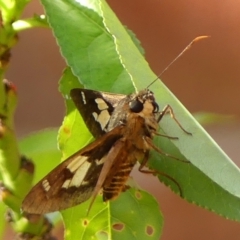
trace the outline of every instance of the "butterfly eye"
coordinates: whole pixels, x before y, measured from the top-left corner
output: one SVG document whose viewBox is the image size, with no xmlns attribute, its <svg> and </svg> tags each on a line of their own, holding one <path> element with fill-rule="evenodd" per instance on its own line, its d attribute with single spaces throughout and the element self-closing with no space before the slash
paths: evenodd
<svg viewBox="0 0 240 240">
<path fill-rule="evenodd" d="M 135 99 L 129 103 L 129 106 L 132 112 L 138 113 L 142 111 L 143 109 L 143 103 L 138 100 L 139 99 Z"/>
</svg>

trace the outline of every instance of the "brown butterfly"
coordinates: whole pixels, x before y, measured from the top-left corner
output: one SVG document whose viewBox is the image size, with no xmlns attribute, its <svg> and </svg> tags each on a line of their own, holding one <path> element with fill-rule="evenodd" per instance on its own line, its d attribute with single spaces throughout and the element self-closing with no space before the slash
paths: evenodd
<svg viewBox="0 0 240 240">
<path fill-rule="evenodd" d="M 182 127 L 173 114 L 172 108 L 168 105 L 159 113 L 159 107 L 155 100 L 153 92 L 148 89 L 143 90 L 138 93 L 126 95 L 107 93 L 84 89 L 72 89 L 70 93 L 71 97 L 82 116 L 86 124 L 90 131 L 96 139 L 85 147 L 71 156 L 59 165 L 33 187 L 24 200 L 22 206 L 23 211 L 30 213 L 39 214 L 62 210 L 76 205 L 81 203 L 92 197 L 91 206 L 97 194 L 102 188 L 104 201 L 116 198 L 120 193 L 128 188 L 126 184 L 131 171 L 138 160 L 140 161 L 139 171 L 146 172 L 157 173 L 154 171 L 142 170 L 148 160 L 150 150 L 154 150 L 162 154 L 167 155 L 154 145 L 153 141 L 154 135 L 162 135 L 158 133 L 158 124 L 164 115 L 169 112 L 173 118 L 184 132 L 191 134 Z M 176 183 L 181 193 L 181 189 L 177 182 L 169 176 L 166 176 Z M 167 174 L 156 172 L 165 176 Z"/>
</svg>

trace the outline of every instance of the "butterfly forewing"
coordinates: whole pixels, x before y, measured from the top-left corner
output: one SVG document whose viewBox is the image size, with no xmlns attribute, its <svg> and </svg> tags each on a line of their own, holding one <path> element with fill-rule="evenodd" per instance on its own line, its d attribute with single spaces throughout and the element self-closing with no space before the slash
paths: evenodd
<svg viewBox="0 0 240 240">
<path fill-rule="evenodd" d="M 120 100 L 125 99 L 126 95 L 101 92 L 92 90 L 84 89 L 80 89 L 72 89 L 70 93 L 72 99 L 75 105 L 79 111 L 85 123 L 89 130 L 96 139 L 106 133 L 108 125 L 115 107 L 117 106 Z"/>
</svg>

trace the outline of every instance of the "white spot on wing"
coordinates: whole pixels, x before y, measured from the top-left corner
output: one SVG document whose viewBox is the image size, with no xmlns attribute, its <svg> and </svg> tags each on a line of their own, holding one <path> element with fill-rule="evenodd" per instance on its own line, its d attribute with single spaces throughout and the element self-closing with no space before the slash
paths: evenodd
<svg viewBox="0 0 240 240">
<path fill-rule="evenodd" d="M 69 182 L 69 187 L 80 187 L 78 186 L 82 185 L 83 180 L 86 175 L 86 173 L 88 170 L 91 164 L 87 161 L 85 161 L 81 166 L 81 167 L 77 169 L 77 170 L 73 176 L 70 183 Z"/>
<path fill-rule="evenodd" d="M 104 130 L 109 121 L 110 117 L 110 115 L 108 111 L 109 110 L 102 110 L 99 115 L 95 112 L 92 113 L 93 116 L 95 120 L 96 121 L 101 125 L 101 129 Z"/>
<path fill-rule="evenodd" d="M 71 170 L 69 171 L 73 173 L 77 170 L 78 170 L 79 167 L 86 161 L 88 157 L 84 156 L 80 156 L 76 158 L 69 164 L 68 163 L 67 169 Z"/>
<path fill-rule="evenodd" d="M 97 103 L 98 107 L 99 110 L 103 110 L 108 109 L 108 106 L 104 100 L 100 98 L 96 98 L 95 101 Z"/>
<path fill-rule="evenodd" d="M 42 185 L 45 191 L 48 192 L 49 191 L 51 187 L 48 181 L 48 179 L 47 181 L 46 179 L 42 181 Z"/>
<path fill-rule="evenodd" d="M 97 121 L 98 115 L 96 112 L 93 112 L 92 114 L 95 120 Z"/>
<path fill-rule="evenodd" d="M 90 183 L 87 181 L 82 181 L 82 185 L 81 183 L 82 186 L 87 185 Z"/>
<path fill-rule="evenodd" d="M 98 121 L 100 123 L 102 130 L 105 128 L 110 118 L 109 112 L 107 110 L 103 110 L 98 116 L 97 122 Z"/>
<path fill-rule="evenodd" d="M 104 163 L 106 159 L 106 155 L 104 156 L 99 160 L 96 160 L 96 164 L 99 165 L 103 164 Z"/>
<path fill-rule="evenodd" d="M 86 104 L 86 100 L 85 95 L 83 91 L 81 91 L 82 99 L 84 104 Z"/>
<path fill-rule="evenodd" d="M 72 180 L 69 179 L 65 180 L 62 186 L 62 188 L 64 188 L 68 189 L 69 187 L 69 185 L 71 181 Z"/>
</svg>

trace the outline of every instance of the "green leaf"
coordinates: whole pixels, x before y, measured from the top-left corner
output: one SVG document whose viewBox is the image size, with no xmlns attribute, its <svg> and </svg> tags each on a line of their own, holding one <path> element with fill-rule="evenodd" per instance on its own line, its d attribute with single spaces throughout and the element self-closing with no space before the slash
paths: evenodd
<svg viewBox="0 0 240 240">
<path fill-rule="evenodd" d="M 62 213 L 65 220 L 65 227 L 70 230 L 66 232 L 65 239 L 94 239 L 112 239 L 116 240 L 127 239 L 139 239 L 143 240 L 154 239 L 159 239 L 163 222 L 162 216 L 159 212 L 158 203 L 151 195 L 143 191 L 132 189 L 121 194 L 117 200 L 114 200 L 107 203 L 103 203 L 102 198 L 98 197 L 88 215 L 86 211 L 89 206 L 89 201 L 82 204 L 69 210 L 63 211 Z M 81 216 L 75 214 L 75 212 L 82 212 Z"/>
<path fill-rule="evenodd" d="M 60 1 L 42 0 L 50 24 L 62 53 L 73 73 L 81 83 L 87 88 L 122 93 L 130 93 L 147 87 L 156 77 L 124 28 L 104 1 L 81 1 L 65 0 Z M 153 151 L 150 163 L 151 167 L 172 177 L 178 182 L 180 188 L 168 178 L 160 176 L 161 181 L 163 181 L 178 193 L 181 190 L 185 199 L 196 204 L 211 210 L 230 219 L 240 220 L 240 203 L 239 199 L 240 193 L 240 172 L 236 166 L 217 145 L 162 82 L 158 81 L 150 88 L 154 90 L 157 101 L 162 108 L 168 104 L 172 106 L 176 117 L 186 130 L 192 133 L 192 137 L 183 132 L 169 116 L 165 116 L 160 124 L 163 131 L 166 135 L 179 137 L 179 140 L 171 140 L 161 137 L 156 137 L 155 144 L 164 151 L 180 159 L 187 159 L 192 163 L 184 163 L 157 153 Z M 75 132 L 75 126 L 81 122 L 69 100 L 69 91 L 72 79 L 70 74 L 70 80 L 63 78 L 61 83 L 62 89 L 69 89 L 63 94 L 67 100 L 69 124 L 65 132 L 61 131 L 59 138 L 63 139 L 59 144 L 70 146 L 64 149 L 64 154 L 68 156 L 83 146 L 75 140 L 70 139 L 71 134 L 80 135 L 82 131 L 86 131 L 82 126 Z M 75 217 L 79 219 L 84 213 L 76 208 L 64 211 L 64 221 L 70 221 Z M 71 224 L 67 224 L 67 232 L 74 234 Z M 81 86 L 77 83 L 75 77 L 74 86 Z M 66 132 L 68 136 L 64 141 Z M 62 129 L 66 126 L 64 122 Z"/>
</svg>

